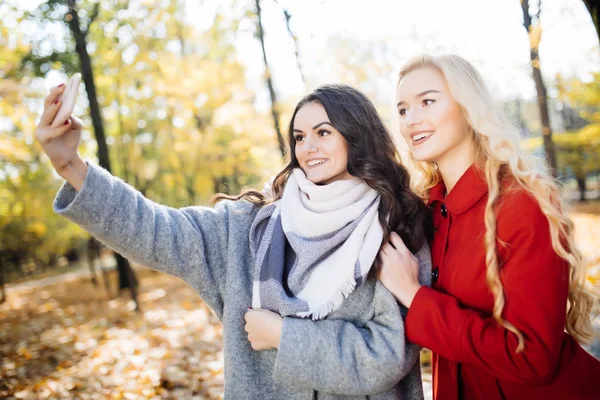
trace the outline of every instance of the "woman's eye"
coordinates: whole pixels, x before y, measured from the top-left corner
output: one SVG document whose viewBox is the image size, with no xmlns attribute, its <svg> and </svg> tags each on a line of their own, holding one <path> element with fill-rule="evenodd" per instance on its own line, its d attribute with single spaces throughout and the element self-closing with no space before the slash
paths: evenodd
<svg viewBox="0 0 600 400">
<path fill-rule="evenodd" d="M 326 130 L 319 130 L 318 132 L 319 136 L 325 136 L 329 134 L 330 134 L 330 132 Z"/>
<path fill-rule="evenodd" d="M 431 104 L 435 102 L 435 100 L 431 99 L 426 99 L 424 100 L 423 101 L 424 105 L 426 105 L 426 106 Z"/>
<path fill-rule="evenodd" d="M 399 111 L 399 115 L 401 116 L 405 116 L 406 114 L 406 109 L 402 108 L 404 109 L 400 109 Z"/>
<path fill-rule="evenodd" d="M 296 142 L 299 142 L 303 140 L 305 138 L 301 135 L 297 135 L 294 137 Z"/>
</svg>

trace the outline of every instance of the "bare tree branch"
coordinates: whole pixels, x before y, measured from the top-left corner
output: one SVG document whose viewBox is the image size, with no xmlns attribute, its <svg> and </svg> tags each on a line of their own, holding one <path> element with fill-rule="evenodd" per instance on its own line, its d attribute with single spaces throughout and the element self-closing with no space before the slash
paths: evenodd
<svg viewBox="0 0 600 400">
<path fill-rule="evenodd" d="M 294 43 L 296 63 L 299 72 L 302 80 L 305 85 L 306 82 L 299 54 L 299 50 L 298 39 L 292 30 L 290 25 L 291 15 L 287 9 L 279 4 L 277 0 L 274 2 L 279 5 L 282 9 L 286 23 L 287 30 Z"/>
<path fill-rule="evenodd" d="M 282 135 L 279 121 L 280 117 L 277 101 L 276 94 L 273 83 L 270 67 L 268 62 L 264 40 L 264 31 L 262 21 L 262 12 L 260 4 L 260 0 L 255 0 L 257 17 L 258 17 L 258 22 L 257 31 L 261 45 L 265 67 L 265 72 L 267 84 L 271 99 L 271 109 L 279 147 L 281 155 L 285 162 L 286 145 Z"/>
</svg>

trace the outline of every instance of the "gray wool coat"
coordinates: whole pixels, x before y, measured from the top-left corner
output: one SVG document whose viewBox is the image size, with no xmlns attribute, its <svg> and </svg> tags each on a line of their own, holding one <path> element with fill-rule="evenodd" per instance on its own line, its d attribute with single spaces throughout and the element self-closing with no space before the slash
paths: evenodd
<svg viewBox="0 0 600 400">
<path fill-rule="evenodd" d="M 203 207 L 171 208 L 154 203 L 126 184 L 99 167 L 90 164 L 82 189 L 78 192 L 66 182 L 54 201 L 55 211 L 79 225 L 110 247 L 133 261 L 179 277 L 195 289 L 221 320 L 224 334 L 225 399 L 283 399 L 287 400 L 340 399 L 419 399 L 423 397 L 419 360 L 419 346 L 405 342 L 402 312 L 393 296 L 377 281 L 369 280 L 346 299 L 340 308 L 321 321 L 285 317 L 279 350 L 256 351 L 251 348 L 244 327 L 244 315 L 252 300 L 253 256 L 249 247 L 249 232 L 257 207 L 245 201 L 222 201 L 213 208 Z M 429 284 L 431 263 L 429 249 L 426 245 L 417 255 L 420 262 L 422 284 Z"/>
</svg>

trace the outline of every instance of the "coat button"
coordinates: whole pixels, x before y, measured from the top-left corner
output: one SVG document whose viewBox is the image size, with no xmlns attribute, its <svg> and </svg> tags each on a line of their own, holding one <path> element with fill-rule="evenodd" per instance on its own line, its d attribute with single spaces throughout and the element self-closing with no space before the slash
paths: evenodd
<svg viewBox="0 0 600 400">
<path fill-rule="evenodd" d="M 441 205 L 441 213 L 443 217 L 447 217 L 448 214 L 446 205 L 443 202 Z"/>
<path fill-rule="evenodd" d="M 432 281 L 433 283 L 437 282 L 439 275 L 439 269 L 440 268 L 436 267 L 432 270 Z"/>
</svg>

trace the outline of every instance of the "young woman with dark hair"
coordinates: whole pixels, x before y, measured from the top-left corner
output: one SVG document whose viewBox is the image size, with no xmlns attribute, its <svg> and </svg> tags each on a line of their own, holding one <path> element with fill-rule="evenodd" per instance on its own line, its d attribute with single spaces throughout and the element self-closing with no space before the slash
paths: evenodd
<svg viewBox="0 0 600 400">
<path fill-rule="evenodd" d="M 331 85 L 318 88 L 298 104 L 290 124 L 291 162 L 274 180 L 272 197 L 253 190 L 235 197 L 233 201 L 220 194 L 215 208 L 197 207 L 174 209 L 153 203 L 120 180 L 79 158 L 77 151 L 82 125 L 74 115 L 65 121 L 54 121 L 63 88 L 54 88 L 47 98 L 36 136 L 59 174 L 68 181 L 58 194 L 54 204 L 56 211 L 83 227 L 107 245 L 138 263 L 179 276 L 197 291 L 223 322 L 225 355 L 225 397 L 235 399 L 332 399 L 339 398 L 422 399 L 418 346 L 405 342 L 402 314 L 393 296 L 372 276 L 381 244 L 396 230 L 420 259 L 421 283 L 427 285 L 431 266 L 427 239 L 429 211 L 420 199 L 409 190 L 409 175 L 399 162 L 391 139 L 369 99 L 349 86 Z"/>
</svg>

